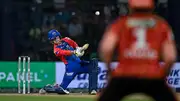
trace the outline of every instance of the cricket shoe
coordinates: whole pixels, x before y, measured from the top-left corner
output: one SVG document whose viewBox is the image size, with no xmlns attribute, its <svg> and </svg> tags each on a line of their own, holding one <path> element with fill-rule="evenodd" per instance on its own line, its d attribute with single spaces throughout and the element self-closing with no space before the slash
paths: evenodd
<svg viewBox="0 0 180 101">
<path fill-rule="evenodd" d="M 46 94 L 47 93 L 43 88 L 39 90 L 39 94 Z"/>
<path fill-rule="evenodd" d="M 57 90 L 55 91 L 59 93 L 57 94 L 69 94 L 69 92 L 61 87 L 59 84 L 54 84 L 54 88 Z"/>
<path fill-rule="evenodd" d="M 61 87 L 59 87 L 57 91 L 59 95 L 60 94 L 69 94 L 70 92 L 66 90 Z"/>
<path fill-rule="evenodd" d="M 90 94 L 92 95 L 96 95 L 97 94 L 96 90 L 92 90 Z"/>
</svg>

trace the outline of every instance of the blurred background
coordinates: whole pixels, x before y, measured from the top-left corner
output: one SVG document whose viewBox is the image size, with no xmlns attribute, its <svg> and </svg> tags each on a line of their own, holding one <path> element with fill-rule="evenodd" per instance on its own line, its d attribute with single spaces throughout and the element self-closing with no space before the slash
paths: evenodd
<svg viewBox="0 0 180 101">
<path fill-rule="evenodd" d="M 86 54 L 83 58 L 87 59 L 98 56 L 97 50 L 98 44 L 102 36 L 107 25 L 112 23 L 117 17 L 122 16 L 127 14 L 128 12 L 127 0 L 0 0 L 0 14 L 1 12 L 0 19 L 0 32 L 0 61 L 17 61 L 17 57 L 23 55 L 30 56 L 32 61 L 55 61 L 58 59 L 54 57 L 52 45 L 48 42 L 47 37 L 47 32 L 51 29 L 57 29 L 61 33 L 63 37 L 69 37 L 75 40 L 80 46 L 85 43 L 89 43 L 90 47 Z M 156 7 L 154 13 L 158 14 L 168 21 L 172 28 L 174 32 L 176 39 L 177 49 L 179 53 L 180 49 L 179 47 L 180 43 L 180 5 L 180 0 L 156 0 Z M 117 59 L 114 57 L 114 61 Z M 178 62 L 180 59 L 178 56 Z"/>
</svg>

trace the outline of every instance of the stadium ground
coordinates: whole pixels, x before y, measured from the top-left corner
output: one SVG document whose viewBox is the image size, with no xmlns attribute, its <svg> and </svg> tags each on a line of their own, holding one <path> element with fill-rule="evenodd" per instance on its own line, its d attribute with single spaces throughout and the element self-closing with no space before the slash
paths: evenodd
<svg viewBox="0 0 180 101">
<path fill-rule="evenodd" d="M 96 97 L 97 96 L 92 95 L 82 94 L 78 94 L 62 95 L 48 94 L 44 95 L 34 94 L 25 95 L 19 94 L 11 94 L 5 93 L 7 94 L 0 94 L 0 101 L 95 101 Z M 132 96 L 127 97 L 121 101 L 153 101 L 153 100 L 149 98 L 144 96 L 141 94 L 137 94 Z M 177 94 L 178 98 L 180 98 L 180 94 Z"/>
</svg>

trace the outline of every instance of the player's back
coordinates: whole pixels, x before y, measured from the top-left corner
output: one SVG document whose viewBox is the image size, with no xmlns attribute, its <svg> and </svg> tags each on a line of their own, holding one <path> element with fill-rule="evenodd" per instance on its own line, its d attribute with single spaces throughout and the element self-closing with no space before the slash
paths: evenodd
<svg viewBox="0 0 180 101">
<path fill-rule="evenodd" d="M 168 25 L 167 25 L 165 21 L 158 17 L 154 15 L 150 14 L 133 14 L 118 20 L 117 25 L 118 27 L 119 25 L 119 42 L 118 46 L 119 50 L 119 61 L 120 63 L 114 73 L 115 76 L 130 76 L 137 77 L 154 78 L 158 78 L 162 76 L 162 68 L 160 68 L 159 62 L 161 55 L 161 49 L 163 42 L 167 36 Z"/>
</svg>

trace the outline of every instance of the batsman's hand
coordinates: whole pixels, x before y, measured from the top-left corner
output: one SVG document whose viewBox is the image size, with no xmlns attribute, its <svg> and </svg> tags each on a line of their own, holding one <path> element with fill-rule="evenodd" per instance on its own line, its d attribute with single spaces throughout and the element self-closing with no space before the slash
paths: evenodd
<svg viewBox="0 0 180 101">
<path fill-rule="evenodd" d="M 74 54 L 78 57 L 80 57 L 84 55 L 84 51 L 81 50 L 81 48 L 76 48 L 76 50 L 74 50 Z"/>
<path fill-rule="evenodd" d="M 81 47 L 77 47 L 75 51 L 74 50 L 74 54 L 78 57 L 79 57 L 83 56 L 85 52 L 84 52 L 87 48 L 88 50 L 89 44 L 86 44 Z"/>
</svg>

